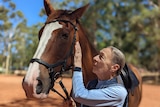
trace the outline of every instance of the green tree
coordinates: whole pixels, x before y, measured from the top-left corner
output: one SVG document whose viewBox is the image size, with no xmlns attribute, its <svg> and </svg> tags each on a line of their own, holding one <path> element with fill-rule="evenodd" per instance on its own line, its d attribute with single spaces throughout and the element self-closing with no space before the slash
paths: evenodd
<svg viewBox="0 0 160 107">
<path fill-rule="evenodd" d="M 159 47 L 160 42 L 159 33 L 159 8 L 159 4 L 158 0 L 151 1 L 149 0 L 94 0 L 88 0 L 84 1 L 78 0 L 73 1 L 71 0 L 63 0 L 60 2 L 57 0 L 52 0 L 53 6 L 58 9 L 68 9 L 73 10 L 87 3 L 90 3 L 90 6 L 88 10 L 84 16 L 82 17 L 81 21 L 88 31 L 91 36 L 90 39 L 95 42 L 94 43 L 97 47 L 97 49 L 100 49 L 109 45 L 113 45 L 119 48 L 125 53 L 127 62 L 131 63 L 140 67 L 145 67 L 151 70 L 155 69 L 156 70 L 160 69 Z"/>
<path fill-rule="evenodd" d="M 0 32 L 1 30 L 0 34 L 1 40 L 0 45 L 2 45 L 2 49 L 1 47 L 0 51 L 3 57 L 1 58 L 6 60 L 3 60 L 1 66 L 4 66 L 6 69 L 6 73 L 9 73 L 9 71 L 12 66 L 10 66 L 12 57 L 12 52 L 15 51 L 16 51 L 17 47 L 14 47 L 14 43 L 15 45 L 17 41 L 20 42 L 24 42 L 20 39 L 22 32 L 21 31 L 27 27 L 23 26 L 18 26 L 22 23 L 26 23 L 26 19 L 24 17 L 22 12 L 20 11 L 16 11 L 16 5 L 10 0 L 2 0 L 3 5 L 0 5 L 0 12 L 1 10 L 0 19 Z M 18 34 L 20 35 L 15 35 Z"/>
<path fill-rule="evenodd" d="M 24 17 L 22 12 L 18 10 L 16 10 L 16 5 L 10 0 L 1 0 L 3 4 L 4 5 L 0 5 L 0 13 L 1 11 L 0 18 L 0 48 L 0 63 L 1 61 L 0 66 L 2 66 L 8 69 L 5 73 L 9 73 L 10 68 L 20 69 L 24 69 L 24 67 L 27 67 L 29 63 L 31 58 L 32 58 L 35 51 L 37 47 L 38 43 L 38 32 L 42 26 L 42 23 L 38 23 L 34 25 L 30 26 L 27 26 L 27 19 Z"/>
<path fill-rule="evenodd" d="M 137 44 L 139 44 L 137 48 L 138 52 L 139 63 L 151 70 L 160 70 L 160 49 L 159 44 L 160 38 L 159 33 L 160 35 L 159 27 L 160 29 L 159 23 L 160 25 L 160 17 L 159 13 L 160 9 L 159 4 L 155 4 L 151 1 L 141 9 L 141 13 L 139 15 L 135 15 L 135 16 L 131 18 L 130 23 L 132 27 L 130 32 L 129 35 L 133 34 L 136 35 L 138 42 Z"/>
</svg>

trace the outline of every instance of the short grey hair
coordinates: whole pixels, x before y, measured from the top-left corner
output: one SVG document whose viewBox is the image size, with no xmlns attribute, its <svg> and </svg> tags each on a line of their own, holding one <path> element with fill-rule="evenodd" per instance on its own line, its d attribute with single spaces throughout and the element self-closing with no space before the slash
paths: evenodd
<svg viewBox="0 0 160 107">
<path fill-rule="evenodd" d="M 120 67 L 117 72 L 117 76 L 118 75 L 122 72 L 121 71 L 125 65 L 125 57 L 123 53 L 121 52 L 123 51 L 121 51 L 117 48 L 113 46 L 109 46 L 109 47 L 111 50 L 113 57 L 112 56 L 112 61 L 114 64 L 118 64 Z"/>
</svg>

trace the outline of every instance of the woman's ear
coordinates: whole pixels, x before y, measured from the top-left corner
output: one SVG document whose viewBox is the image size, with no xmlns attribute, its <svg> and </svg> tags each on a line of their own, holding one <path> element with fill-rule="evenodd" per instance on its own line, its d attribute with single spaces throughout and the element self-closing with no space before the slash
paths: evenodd
<svg viewBox="0 0 160 107">
<path fill-rule="evenodd" d="M 115 64 L 111 66 L 112 71 L 115 72 L 121 67 L 117 64 Z"/>
</svg>

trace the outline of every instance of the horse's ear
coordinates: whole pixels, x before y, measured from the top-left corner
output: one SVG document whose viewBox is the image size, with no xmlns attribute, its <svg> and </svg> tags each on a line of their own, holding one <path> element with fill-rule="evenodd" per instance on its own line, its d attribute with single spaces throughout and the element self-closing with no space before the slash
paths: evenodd
<svg viewBox="0 0 160 107">
<path fill-rule="evenodd" d="M 90 5 L 88 4 L 82 7 L 77 9 L 71 13 L 72 19 L 79 19 L 83 14 L 88 7 Z"/>
<path fill-rule="evenodd" d="M 48 16 L 53 12 L 55 11 L 50 2 L 50 0 L 44 0 L 44 5 L 47 16 Z"/>
</svg>

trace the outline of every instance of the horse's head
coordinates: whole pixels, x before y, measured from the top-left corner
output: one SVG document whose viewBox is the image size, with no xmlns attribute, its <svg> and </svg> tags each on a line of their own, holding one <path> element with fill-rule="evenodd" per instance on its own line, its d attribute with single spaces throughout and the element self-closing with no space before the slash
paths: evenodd
<svg viewBox="0 0 160 107">
<path fill-rule="evenodd" d="M 46 98 L 49 92 L 49 91 L 54 85 L 55 80 L 60 76 L 62 72 L 68 69 L 70 69 L 73 64 L 73 53 L 75 41 L 79 39 L 78 34 L 77 28 L 76 24 L 78 19 L 80 18 L 87 7 L 89 5 L 87 5 L 76 10 L 72 12 L 73 11 L 61 10 L 55 10 L 51 5 L 49 1 L 50 0 L 44 0 L 44 4 L 46 13 L 48 17 L 44 26 L 43 26 L 39 32 L 39 44 L 37 49 L 32 59 L 31 60 L 27 73 L 24 79 L 22 84 L 25 91 L 27 97 L 30 98 L 34 97 L 39 98 Z"/>
</svg>

